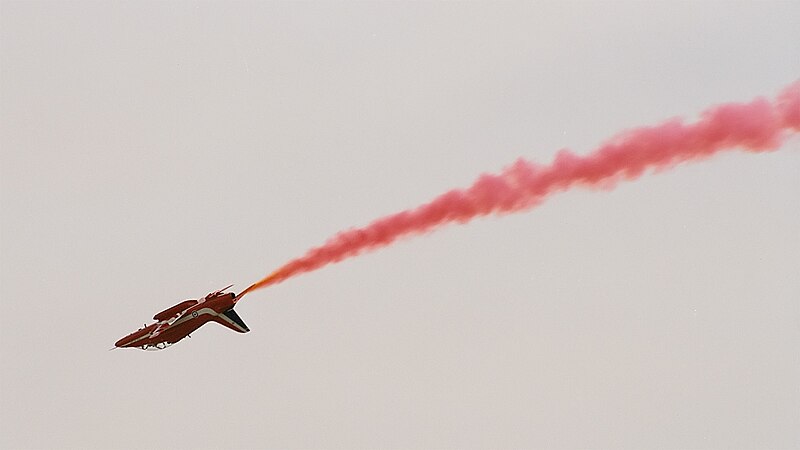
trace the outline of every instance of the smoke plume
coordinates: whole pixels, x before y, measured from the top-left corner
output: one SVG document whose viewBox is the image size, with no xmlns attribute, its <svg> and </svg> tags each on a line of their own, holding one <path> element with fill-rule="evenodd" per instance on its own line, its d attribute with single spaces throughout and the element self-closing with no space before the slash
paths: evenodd
<svg viewBox="0 0 800 450">
<path fill-rule="evenodd" d="M 540 164 L 520 159 L 497 174 L 483 174 L 468 188 L 451 190 L 418 207 L 380 218 L 365 226 L 339 232 L 322 245 L 309 250 L 302 256 L 288 262 L 263 279 L 253 284 L 240 294 L 281 282 L 295 276 L 390 244 L 400 238 L 427 233 L 451 222 L 464 223 L 481 216 L 511 213 L 531 209 L 555 193 L 576 187 L 606 188 L 621 180 L 633 180 L 648 171 L 669 168 L 682 163 L 707 158 L 723 150 L 736 149 L 752 152 L 776 150 L 788 136 L 800 130 L 800 80 L 785 88 L 773 101 L 760 98 L 747 103 L 729 103 L 712 107 L 705 111 L 695 123 L 685 124 L 681 119 L 673 119 L 656 126 L 640 127 L 620 133 L 584 157 L 565 149 L 558 152 L 550 164 Z"/>
</svg>

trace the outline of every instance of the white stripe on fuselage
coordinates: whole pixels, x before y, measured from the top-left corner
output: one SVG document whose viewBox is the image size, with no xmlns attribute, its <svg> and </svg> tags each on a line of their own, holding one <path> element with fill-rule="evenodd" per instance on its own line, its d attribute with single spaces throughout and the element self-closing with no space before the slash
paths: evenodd
<svg viewBox="0 0 800 450">
<path fill-rule="evenodd" d="M 241 326 L 223 314 L 218 313 L 214 310 L 210 308 L 202 308 L 202 309 L 190 312 L 185 312 L 170 324 L 168 320 L 160 323 L 155 330 L 128 343 L 124 346 L 128 346 L 141 340 L 155 338 L 165 330 L 167 330 L 172 327 L 177 326 L 189 320 L 194 319 L 202 315 L 207 314 L 221 318 L 226 322 L 232 325 L 243 332 L 247 332 Z M 162 330 L 161 325 L 167 323 L 167 327 Z M 197 312 L 197 316 L 192 315 L 193 312 Z"/>
<path fill-rule="evenodd" d="M 247 330 L 234 321 L 228 317 L 223 313 L 218 313 L 210 308 L 203 308 L 194 312 L 198 313 L 197 317 L 203 314 L 209 314 L 220 318 L 242 332 L 247 332 Z M 172 324 L 169 327 L 176 326 L 195 317 L 190 312 L 184 315 L 186 316 L 181 317 Z"/>
<path fill-rule="evenodd" d="M 191 319 L 196 318 L 204 314 L 209 314 L 213 316 L 220 316 L 217 312 L 210 308 L 202 308 L 202 309 L 188 313 L 186 313 L 172 324 L 169 326 L 176 326 L 181 324 Z M 193 312 L 197 312 L 197 316 L 193 316 Z"/>
<path fill-rule="evenodd" d="M 137 340 L 130 342 L 132 343 L 144 338 L 155 338 L 163 332 L 175 326 L 177 326 L 191 319 L 193 319 L 205 314 L 209 314 L 213 316 L 218 316 L 220 315 L 210 308 L 202 308 L 202 309 L 188 313 L 185 312 L 175 318 L 160 322 L 156 328 L 150 333 Z M 196 316 L 192 315 L 196 312 Z"/>
<path fill-rule="evenodd" d="M 123 347 L 125 347 L 130 346 L 130 345 L 143 339 L 150 338 L 152 333 L 153 332 L 146 334 L 138 338 L 123 345 Z"/>
</svg>

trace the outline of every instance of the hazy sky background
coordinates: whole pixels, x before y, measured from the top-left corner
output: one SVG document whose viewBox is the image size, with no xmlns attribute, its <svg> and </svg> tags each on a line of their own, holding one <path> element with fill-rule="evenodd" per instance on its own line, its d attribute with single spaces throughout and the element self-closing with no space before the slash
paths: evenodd
<svg viewBox="0 0 800 450">
<path fill-rule="evenodd" d="M 800 448 L 800 139 L 766 155 L 735 152 L 624 184 L 611 192 L 570 191 L 529 212 L 454 226 L 251 293 L 236 309 L 252 330 L 243 336 L 211 323 L 162 353 L 106 349 L 164 308 L 235 282 L 236 292 L 340 230 L 426 201 L 448 189 L 469 184 L 481 172 L 498 170 L 520 157 L 547 163 L 560 147 L 584 153 L 622 129 L 695 114 L 713 104 L 773 95 L 800 76 L 800 4 L 796 2 L 570 3 L 365 3 L 4 2 L 0 3 L 0 129 L 2 184 L 0 251 L 0 448 L 26 448 Z"/>
</svg>

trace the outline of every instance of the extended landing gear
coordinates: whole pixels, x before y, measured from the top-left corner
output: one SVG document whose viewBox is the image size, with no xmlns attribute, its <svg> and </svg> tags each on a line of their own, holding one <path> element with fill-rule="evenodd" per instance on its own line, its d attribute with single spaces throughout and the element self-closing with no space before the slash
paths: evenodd
<svg viewBox="0 0 800 450">
<path fill-rule="evenodd" d="M 162 350 L 172 345 L 173 345 L 173 343 L 167 342 L 160 342 L 154 345 L 146 344 L 145 344 L 140 347 L 143 350 L 153 351 Z"/>
</svg>

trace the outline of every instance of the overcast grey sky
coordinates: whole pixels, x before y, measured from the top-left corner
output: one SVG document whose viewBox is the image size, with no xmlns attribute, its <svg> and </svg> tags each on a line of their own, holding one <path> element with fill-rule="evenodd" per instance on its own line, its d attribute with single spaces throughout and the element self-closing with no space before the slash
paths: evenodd
<svg viewBox="0 0 800 450">
<path fill-rule="evenodd" d="M 426 201 L 448 189 L 469 184 L 481 172 L 498 170 L 519 157 L 546 162 L 562 147 L 583 154 L 622 129 L 696 114 L 711 104 L 771 96 L 800 76 L 800 5 L 796 2 L 544 3 L 1 2 L 0 7 L 0 133 L 2 202 L 0 212 L 0 448 L 242 448 L 800 448 L 800 139 L 766 155 L 732 152 L 600 192 L 577 190 L 555 196 L 530 212 L 454 226 L 254 292 L 236 307 L 252 331 L 243 336 L 211 323 L 162 353 L 106 349 L 164 308 L 235 282 L 237 291 L 338 231 Z"/>
</svg>

